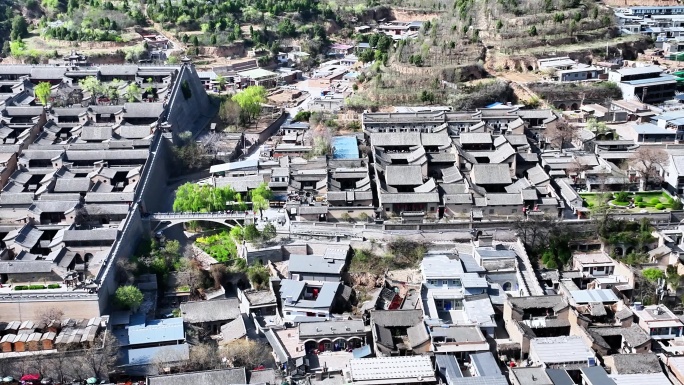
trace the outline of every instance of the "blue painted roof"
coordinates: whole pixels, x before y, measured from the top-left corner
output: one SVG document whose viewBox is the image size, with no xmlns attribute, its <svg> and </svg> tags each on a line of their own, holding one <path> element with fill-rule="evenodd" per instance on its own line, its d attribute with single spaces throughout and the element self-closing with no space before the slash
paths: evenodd
<svg viewBox="0 0 684 385">
<path fill-rule="evenodd" d="M 353 358 L 363 358 L 369 356 L 371 353 L 371 349 L 370 345 L 366 345 L 352 350 Z"/>
<path fill-rule="evenodd" d="M 608 302 L 617 302 L 618 300 L 617 296 L 609 289 L 594 289 L 590 290 L 574 290 L 570 291 L 573 300 L 579 304 L 584 303 L 595 302 L 599 302 L 603 303 Z"/>
<path fill-rule="evenodd" d="M 183 318 L 171 318 L 165 319 L 152 320 L 140 325 L 133 325 L 128 327 L 128 345 L 136 345 L 181 340 L 185 339 L 183 324 Z"/>
<path fill-rule="evenodd" d="M 502 374 L 500 369 L 494 357 L 491 352 L 483 352 L 481 353 L 471 354 L 470 356 L 472 364 L 476 367 L 478 374 L 483 377 L 488 376 L 494 376 Z"/>
<path fill-rule="evenodd" d="M 155 347 L 135 349 L 127 349 L 124 354 L 123 365 L 146 365 L 162 361 L 163 362 L 175 362 L 189 359 L 189 344 L 180 344 L 178 345 L 170 345 Z"/>
<path fill-rule="evenodd" d="M 662 76 L 651 78 L 637 80 L 625 81 L 621 82 L 630 85 L 638 85 L 657 84 L 672 83 L 676 83 L 676 77 L 669 75 L 662 75 Z"/>
<path fill-rule="evenodd" d="M 632 124 L 631 126 L 637 134 L 648 134 L 665 135 L 670 134 L 674 135 L 676 133 L 672 130 L 669 130 L 650 123 L 644 123 L 640 124 Z"/>
<path fill-rule="evenodd" d="M 359 159 L 359 153 L 357 144 L 357 140 L 355 136 L 337 136 L 332 138 L 333 154 L 333 159 Z"/>
</svg>

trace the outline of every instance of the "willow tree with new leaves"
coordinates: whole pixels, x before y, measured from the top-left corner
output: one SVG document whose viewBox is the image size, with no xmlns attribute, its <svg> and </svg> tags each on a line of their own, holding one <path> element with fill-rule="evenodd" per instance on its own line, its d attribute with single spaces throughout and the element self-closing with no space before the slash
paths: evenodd
<svg viewBox="0 0 684 385">
<path fill-rule="evenodd" d="M 36 96 L 43 106 L 47 106 L 51 92 L 51 84 L 48 82 L 40 82 L 34 89 L 35 96 Z"/>
<path fill-rule="evenodd" d="M 239 210 L 245 210 L 246 206 L 242 199 L 241 195 L 228 186 L 224 187 L 201 186 L 193 183 L 186 183 L 178 188 L 173 206 L 174 212 L 208 212 L 221 211 L 227 209 L 227 202 L 235 202 L 233 208 Z"/>
<path fill-rule="evenodd" d="M 238 103 L 247 122 L 254 120 L 259 114 L 262 108 L 262 104 L 266 102 L 266 89 L 262 86 L 250 86 L 232 97 L 232 100 Z"/>
<path fill-rule="evenodd" d="M 263 219 L 263 210 L 269 208 L 269 201 L 273 196 L 272 192 L 268 186 L 268 184 L 264 182 L 259 185 L 256 189 L 250 191 L 252 206 L 254 210 L 259 210 L 261 218 Z"/>
</svg>

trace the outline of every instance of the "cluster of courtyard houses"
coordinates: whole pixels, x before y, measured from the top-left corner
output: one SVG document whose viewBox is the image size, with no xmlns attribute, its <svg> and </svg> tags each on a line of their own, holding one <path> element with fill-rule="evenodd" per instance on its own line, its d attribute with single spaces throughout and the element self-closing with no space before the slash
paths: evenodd
<svg viewBox="0 0 684 385">
<path fill-rule="evenodd" d="M 288 120 L 282 124 L 278 133 L 263 146 L 261 158 L 212 166 L 212 183 L 218 186 L 229 185 L 239 191 L 247 191 L 266 181 L 275 195 L 273 204 L 285 206 L 293 218 L 299 221 L 336 221 L 372 218 L 412 223 L 437 220 L 466 221 L 501 220 L 526 216 L 541 216 L 586 218 L 590 209 L 578 193 L 583 192 L 654 190 L 666 189 L 675 197 L 684 192 L 684 153 L 678 144 L 684 132 L 684 111 L 659 109 L 631 101 L 619 100 L 606 107 L 599 105 L 585 105 L 572 116 L 585 127 L 562 151 L 543 135 L 560 123 L 561 117 L 550 110 L 527 110 L 504 104 L 469 112 L 456 112 L 437 107 L 429 108 L 396 107 L 392 113 L 363 113 L 362 118 L 363 132 L 331 138 L 331 155 L 310 157 L 314 139 L 308 123 Z M 663 149 L 668 160 L 654 164 L 659 175 L 645 177 L 633 160 L 640 147 Z M 609 124 L 609 132 L 591 132 L 584 123 L 592 119 Z M 646 186 L 647 179 L 664 183 Z"/>
<path fill-rule="evenodd" d="M 118 339 L 123 353 L 120 365 L 132 375 L 152 375 L 162 355 L 170 366 L 189 357 L 186 327 L 197 324 L 228 342 L 260 334 L 270 342 L 281 372 L 289 374 L 307 371 L 341 372 L 347 381 L 360 384 L 430 382 L 504 384 L 504 367 L 511 359 L 522 359 L 526 367 L 510 369 L 510 381 L 527 385 L 532 377 L 551 384 L 568 383 L 559 378 L 610 378 L 619 385 L 639 375 L 665 382 L 658 359 L 649 353 L 653 344 L 668 352 L 666 364 L 679 377 L 682 321 L 666 307 L 624 303 L 634 288 L 633 273 L 602 251 L 574 255 L 572 272 L 547 272 L 539 283 L 520 242 L 494 244 L 485 237 L 439 254 L 428 254 L 421 266 L 422 279 L 412 285 L 392 283 L 363 304 L 360 318 L 351 317 L 354 292 L 344 277 L 351 253 L 348 245 L 306 246 L 264 254 L 245 252 L 247 260 L 283 261 L 288 270 L 274 270 L 268 290 L 238 290 L 238 297 L 181 304 L 181 317 L 160 319 L 125 313 L 98 320 L 111 290 L 103 290 L 115 256 L 144 187 L 164 182 L 141 183 L 153 161 L 155 139 L 173 114 L 200 97 L 203 86 L 191 65 L 173 67 L 117 66 L 0 66 L 0 320 L 8 323 L 0 329 L 2 354 L 19 354 L 60 344 L 88 345 L 106 324 Z M 297 221 L 336 221 L 352 218 L 398 219 L 417 223 L 439 219 L 481 221 L 531 215 L 582 216 L 588 211 L 577 191 L 640 189 L 645 182 L 628 161 L 641 145 L 665 149 L 670 160 L 661 170 L 666 189 L 678 196 L 684 187 L 684 153 L 676 148 L 684 129 L 684 113 L 622 99 L 607 105 L 582 105 L 575 119 L 607 122 L 620 140 L 609 140 L 584 129 L 571 151 L 554 149 L 543 135 L 562 119 L 552 110 L 527 110 L 501 103 L 473 111 L 452 111 L 447 108 L 397 108 L 392 112 L 362 114 L 362 133 L 331 138 L 331 155 L 311 158 L 310 125 L 286 119 L 275 138 L 262 146 L 261 158 L 213 166 L 211 183 L 246 192 L 266 181 L 274 194 L 273 205 L 283 205 Z M 680 229 L 657 233 L 657 243 L 650 246 L 650 263 L 663 266 L 677 264 L 683 238 Z M 61 303 L 69 319 L 50 326 L 25 321 L 47 300 Z M 116 79 L 121 101 L 90 95 L 78 86 L 80 80 L 93 75 L 106 84 Z M 41 81 L 53 84 L 49 107 L 40 105 L 33 90 Z M 240 378 L 231 383 L 248 383 L 253 373 L 244 369 L 213 372 Z M 180 76 L 193 83 L 192 98 L 178 97 Z M 125 95 L 130 83 L 142 84 L 140 95 Z"/>
</svg>

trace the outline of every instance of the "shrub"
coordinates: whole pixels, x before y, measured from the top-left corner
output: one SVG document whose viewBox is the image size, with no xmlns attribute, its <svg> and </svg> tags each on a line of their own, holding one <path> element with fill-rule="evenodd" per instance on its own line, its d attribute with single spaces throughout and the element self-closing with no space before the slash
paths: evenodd
<svg viewBox="0 0 684 385">
<path fill-rule="evenodd" d="M 615 200 L 619 202 L 628 202 L 629 194 L 629 193 L 625 191 L 621 191 L 614 194 L 614 196 Z"/>
<path fill-rule="evenodd" d="M 635 205 L 637 205 L 637 207 L 641 208 L 645 208 L 646 206 L 647 205 L 643 202 L 639 202 Z"/>
<path fill-rule="evenodd" d="M 636 196 L 634 199 L 634 200 L 636 203 L 643 202 L 643 197 L 641 196 Z"/>
<path fill-rule="evenodd" d="M 655 208 L 658 210 L 663 210 L 665 207 L 665 205 L 661 203 L 659 203 L 655 205 Z"/>
<path fill-rule="evenodd" d="M 653 198 L 648 202 L 652 205 L 656 205 L 660 203 L 660 199 L 658 198 Z"/>
<path fill-rule="evenodd" d="M 17 285 L 19 286 L 14 286 L 14 290 L 19 291 L 28 290 L 28 286 L 24 285 Z"/>
<path fill-rule="evenodd" d="M 28 290 L 39 290 L 47 288 L 43 285 L 29 285 L 28 288 Z"/>
<path fill-rule="evenodd" d="M 57 289 L 61 287 L 61 285 L 59 284 L 49 284 L 48 287 L 48 289 Z"/>
<path fill-rule="evenodd" d="M 115 293 L 115 302 L 120 306 L 124 308 L 131 309 L 137 309 L 142 303 L 144 297 L 141 291 L 137 287 L 130 285 L 122 286 L 117 289 Z"/>
</svg>

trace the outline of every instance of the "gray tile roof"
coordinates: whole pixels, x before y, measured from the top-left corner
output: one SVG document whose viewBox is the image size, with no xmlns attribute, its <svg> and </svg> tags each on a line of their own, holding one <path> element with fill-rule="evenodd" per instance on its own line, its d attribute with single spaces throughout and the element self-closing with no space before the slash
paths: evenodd
<svg viewBox="0 0 684 385">
<path fill-rule="evenodd" d="M 488 193 L 486 196 L 486 202 L 487 206 L 495 206 L 518 205 L 522 205 L 523 202 L 521 194 L 517 193 L 507 194 L 509 193 Z"/>
<path fill-rule="evenodd" d="M 256 384 L 265 385 L 277 385 L 277 377 L 275 369 L 266 369 L 264 370 L 253 370 L 248 373 L 249 380 L 249 384 L 258 385 Z"/>
<path fill-rule="evenodd" d="M 553 296 L 540 296 L 518 297 L 509 297 L 508 301 L 514 309 L 515 308 L 524 310 L 527 309 L 544 309 L 542 308 L 562 309 L 568 306 L 568 304 L 564 302 L 563 297 L 559 295 Z"/>
<path fill-rule="evenodd" d="M 415 165 L 389 165 L 386 167 L 385 178 L 386 183 L 391 186 L 398 186 L 411 185 L 415 186 L 423 184 L 421 166 Z"/>
<path fill-rule="evenodd" d="M 382 327 L 407 327 L 423 323 L 423 314 L 422 310 L 375 310 L 371 312 L 371 322 Z"/>
<path fill-rule="evenodd" d="M 236 318 L 221 327 L 221 335 L 223 339 L 223 343 L 229 342 L 245 337 L 247 334 L 247 332 L 245 324 L 245 320 L 242 314 Z"/>
<path fill-rule="evenodd" d="M 188 384 L 206 385 L 247 384 L 246 372 L 244 367 L 238 368 L 212 370 L 186 373 L 160 376 L 150 376 L 147 380 L 147 385 L 190 385 Z"/>
<path fill-rule="evenodd" d="M 80 136 L 81 139 L 86 140 L 106 140 L 112 138 L 112 126 L 92 126 L 88 125 L 83 127 Z"/>
<path fill-rule="evenodd" d="M 660 365 L 660 361 L 658 357 L 655 353 L 640 353 L 638 354 L 615 354 L 611 356 L 613 361 L 613 366 L 615 369 L 616 374 L 627 374 L 650 373 L 662 373 L 662 369 Z"/>
<path fill-rule="evenodd" d="M 134 198 L 134 192 L 114 192 L 106 193 L 92 192 L 88 192 L 85 197 L 85 203 L 105 203 L 118 202 L 122 203 L 127 202 L 132 202 Z"/>
<path fill-rule="evenodd" d="M 641 327 L 636 324 L 633 324 L 629 327 L 590 327 L 588 330 L 589 334 L 593 336 L 596 342 L 600 345 L 606 348 L 610 348 L 610 345 L 605 341 L 604 337 L 618 336 L 622 336 L 624 342 L 628 343 L 632 347 L 638 347 L 652 340 L 650 337 Z"/>
<path fill-rule="evenodd" d="M 58 193 L 79 192 L 87 192 L 92 184 L 91 180 L 87 178 L 59 178 L 55 181 L 55 185 L 53 191 Z"/>
<path fill-rule="evenodd" d="M 48 273 L 52 271 L 52 262 L 43 260 L 29 261 L 15 261 L 0 261 L 0 274 L 16 274 L 39 273 Z"/>
<path fill-rule="evenodd" d="M 139 139 L 144 138 L 151 135 L 151 130 L 149 126 L 141 125 L 123 125 L 116 129 L 117 134 L 123 138 L 132 139 Z"/>
<path fill-rule="evenodd" d="M 239 301 L 234 298 L 209 301 L 195 301 L 182 303 L 180 309 L 185 322 L 192 323 L 198 323 L 233 320 L 240 317 Z"/>
<path fill-rule="evenodd" d="M 512 182 L 508 164 L 474 164 L 472 170 L 473 182 L 479 185 L 503 184 L 507 185 L 513 183 Z"/>
<path fill-rule="evenodd" d="M 461 144 L 491 144 L 493 140 L 490 133 L 483 133 L 465 132 L 460 134 L 460 140 Z"/>
<path fill-rule="evenodd" d="M 126 150 L 122 149 L 117 151 L 101 150 L 103 151 L 83 150 L 67 150 L 66 152 L 68 161 L 88 161 L 111 160 L 131 160 L 144 161 L 147 159 L 149 152 L 147 149 L 136 149 Z"/>
<path fill-rule="evenodd" d="M 456 325 L 447 326 L 449 325 L 441 327 L 433 327 L 430 333 L 433 337 L 446 337 L 453 340 L 453 342 L 481 342 L 486 340 L 478 326 L 454 326 Z"/>
<path fill-rule="evenodd" d="M 2 192 L 0 195 L 0 207 L 14 205 L 26 206 L 26 207 L 30 206 L 33 202 L 34 194 L 32 193 L 14 193 Z"/>
<path fill-rule="evenodd" d="M 164 107 L 163 103 L 125 103 L 124 106 L 124 118 L 152 118 L 159 117 L 163 111 Z"/>
<path fill-rule="evenodd" d="M 47 201 L 37 200 L 29 207 L 29 211 L 33 213 L 38 215 L 42 213 L 65 213 L 70 211 L 79 206 L 79 201 Z"/>
<path fill-rule="evenodd" d="M 344 267 L 345 265 L 345 260 L 328 258 L 323 258 L 322 256 L 312 255 L 291 254 L 288 264 L 288 269 L 290 273 L 323 274 L 339 275 Z"/>
<path fill-rule="evenodd" d="M 113 241 L 117 238 L 118 230 L 114 229 L 95 229 L 93 230 L 65 230 L 61 239 L 65 242 L 76 241 L 74 242 L 83 241 L 93 241 L 102 240 L 106 241 L 109 240 Z"/>
<path fill-rule="evenodd" d="M 31 67 L 30 77 L 34 79 L 47 80 L 61 80 L 66 72 L 67 68 L 65 67 L 48 66 L 44 67 Z"/>
<path fill-rule="evenodd" d="M 370 138 L 372 146 L 381 147 L 404 146 L 417 146 L 421 144 L 421 140 L 420 133 L 414 132 L 408 133 L 372 133 Z"/>
<path fill-rule="evenodd" d="M 14 242 L 28 249 L 29 249 L 36 245 L 40 239 L 44 232 L 35 228 L 30 224 L 26 224 L 21 228 L 17 230 L 12 231 L 7 234 L 3 240 L 6 241 L 12 240 Z"/>
<path fill-rule="evenodd" d="M 365 333 L 365 328 L 363 320 L 344 320 L 342 321 L 336 321 L 314 322 L 301 323 L 298 325 L 299 331 L 299 336 L 300 340 L 305 340 L 309 338 L 317 338 L 325 336 L 338 336 L 356 335 Z"/>
<path fill-rule="evenodd" d="M 253 306 L 266 305 L 275 304 L 277 300 L 274 293 L 270 290 L 244 290 L 243 293 L 249 302 L 250 305 Z"/>
<path fill-rule="evenodd" d="M 383 204 L 406 203 L 440 203 L 439 193 L 435 191 L 436 192 L 420 193 L 382 193 L 380 199 Z"/>
<path fill-rule="evenodd" d="M 123 76 L 127 75 L 129 76 L 136 75 L 138 71 L 138 65 L 102 65 L 98 67 L 101 75 L 106 76 Z"/>
</svg>

